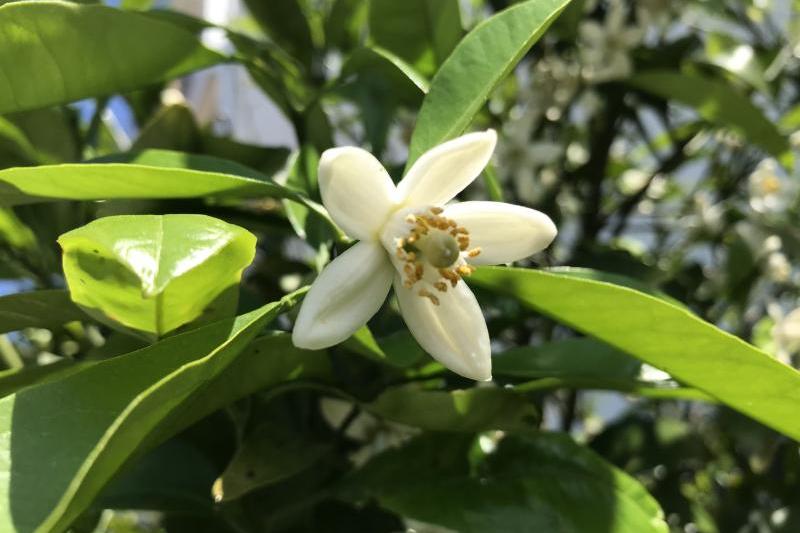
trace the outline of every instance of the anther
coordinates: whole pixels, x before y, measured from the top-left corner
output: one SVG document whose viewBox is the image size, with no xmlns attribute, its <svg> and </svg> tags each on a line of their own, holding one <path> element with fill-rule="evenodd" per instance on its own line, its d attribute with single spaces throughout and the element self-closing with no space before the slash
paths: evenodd
<svg viewBox="0 0 800 533">
<path fill-rule="evenodd" d="M 438 306 L 440 303 L 438 297 L 431 293 L 426 289 L 420 289 L 418 293 L 419 296 L 425 297 L 430 299 L 433 304 Z"/>
<path fill-rule="evenodd" d="M 474 272 L 475 268 L 470 265 L 460 265 L 457 269 L 458 274 L 459 274 L 463 276 L 469 276 Z"/>
<path fill-rule="evenodd" d="M 441 281 L 436 281 L 433 285 L 438 291 L 442 292 L 446 292 L 448 287 L 446 283 Z"/>
<path fill-rule="evenodd" d="M 437 215 L 438 215 L 444 212 L 443 208 L 439 207 L 431 207 L 429 210 L 432 214 Z"/>
<path fill-rule="evenodd" d="M 468 257 L 472 258 L 477 257 L 481 252 L 481 247 L 477 247 L 472 249 L 467 252 Z"/>
</svg>

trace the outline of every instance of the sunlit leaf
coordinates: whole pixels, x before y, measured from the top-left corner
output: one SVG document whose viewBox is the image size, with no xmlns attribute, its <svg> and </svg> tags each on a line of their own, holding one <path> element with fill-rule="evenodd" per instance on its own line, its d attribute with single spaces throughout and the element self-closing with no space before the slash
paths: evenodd
<svg viewBox="0 0 800 533">
<path fill-rule="evenodd" d="M 134 12 L 127 12 L 100 5 L 82 5 L 65 2 L 46 1 L 11 2 L 0 7 L 0 19 L 5 30 L 0 35 L 0 71 L 6 75 L 0 75 L 0 113 L 24 110 L 135 89 L 221 62 L 224 57 L 203 47 L 198 38 L 183 29 Z"/>
<path fill-rule="evenodd" d="M 258 350 L 247 355 L 242 353 L 265 325 L 296 302 L 299 293 L 293 293 L 279 302 L 274 302 L 235 319 L 222 321 L 169 338 L 146 348 L 93 365 L 66 377 L 25 389 L 0 401 L 0 432 L 8 436 L 2 443 L 0 469 L 0 530 L 12 532 L 62 531 L 79 515 L 126 461 L 143 446 L 152 445 L 253 389 L 302 375 L 303 369 L 319 355 L 295 350 L 285 336 L 269 337 L 253 346 Z M 40 461 L 41 457 L 50 457 L 54 461 Z M 244 384 L 241 388 L 230 385 L 234 382 Z"/>
<path fill-rule="evenodd" d="M 468 126 L 497 85 L 504 79 L 568 4 L 570 0 L 529 0 L 513 6 L 487 19 L 466 35 L 436 73 L 418 116 L 410 146 L 407 168 L 425 151 L 442 142 L 461 134 Z"/>
<path fill-rule="evenodd" d="M 63 250 L 63 267 L 72 300 L 94 317 L 112 324 L 118 324 L 156 338 L 160 337 L 210 312 L 212 305 L 228 307 L 231 315 L 235 310 L 237 287 L 243 270 L 254 259 L 256 238 L 247 230 L 204 215 L 132 215 L 101 218 L 61 236 L 58 241 Z M 235 297 L 227 299 L 223 293 L 231 289 Z"/>
<path fill-rule="evenodd" d="M 488 267 L 479 269 L 469 280 L 477 285 L 514 296 L 527 305 L 576 329 L 599 339 L 639 359 L 667 372 L 682 383 L 695 387 L 735 409 L 795 439 L 800 439 L 800 421 L 794 416 L 800 397 L 800 372 L 779 362 L 760 350 L 700 319 L 686 309 L 631 289 L 611 284 L 528 269 Z"/>
</svg>

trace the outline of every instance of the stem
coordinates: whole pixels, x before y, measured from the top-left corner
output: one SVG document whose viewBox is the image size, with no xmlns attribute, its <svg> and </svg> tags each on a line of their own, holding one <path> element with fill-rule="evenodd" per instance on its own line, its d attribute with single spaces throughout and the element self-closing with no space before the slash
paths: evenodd
<svg viewBox="0 0 800 533">
<path fill-rule="evenodd" d="M 573 389 L 568 392 L 565 404 L 561 430 L 568 433 L 570 432 L 574 423 L 576 417 L 579 393 L 578 390 Z"/>
</svg>

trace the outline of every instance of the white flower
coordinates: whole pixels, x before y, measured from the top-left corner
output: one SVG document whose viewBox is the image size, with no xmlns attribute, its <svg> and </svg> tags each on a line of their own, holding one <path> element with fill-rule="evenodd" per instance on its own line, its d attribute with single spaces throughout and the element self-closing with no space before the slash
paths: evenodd
<svg viewBox="0 0 800 533">
<path fill-rule="evenodd" d="M 622 0 L 611 0 L 608 5 L 608 9 L 603 25 L 591 19 L 583 22 L 579 25 L 580 49 L 580 55 L 584 65 L 583 74 L 588 82 L 599 83 L 629 77 L 633 71 L 633 63 L 630 57 L 630 51 L 638 45 L 644 36 L 644 29 L 640 27 L 627 25 L 628 9 Z"/>
<path fill-rule="evenodd" d="M 788 259 L 782 252 L 776 251 L 768 254 L 766 262 L 766 269 L 767 277 L 772 281 L 779 283 L 785 283 L 789 281 L 792 269 Z"/>
<path fill-rule="evenodd" d="M 787 210 L 795 199 L 797 188 L 784 174 L 775 160 L 771 159 L 765 159 L 759 163 L 755 170 L 751 173 L 748 179 L 748 186 L 750 197 L 750 206 L 759 213 L 781 213 Z"/>
<path fill-rule="evenodd" d="M 800 308 L 797 308 L 785 315 L 777 305 L 770 305 L 768 310 L 775 323 L 771 331 L 773 340 L 776 358 L 780 361 L 786 364 L 791 364 L 791 356 L 800 351 Z"/>
<path fill-rule="evenodd" d="M 490 341 L 486 324 L 474 295 L 461 278 L 474 270 L 473 265 L 499 264 L 519 260 L 543 249 L 553 241 L 557 230 L 549 217 L 535 210 L 499 202 L 473 201 L 445 205 L 478 176 L 489 160 L 497 142 L 494 130 L 466 135 L 433 148 L 419 158 L 396 188 L 382 165 L 367 151 L 350 146 L 326 150 L 320 159 L 319 180 L 323 203 L 344 232 L 360 241 L 328 265 L 313 284 L 302 305 L 293 332 L 293 343 L 300 348 L 321 349 L 343 341 L 365 324 L 380 307 L 393 284 L 405 322 L 414 337 L 429 354 L 456 373 L 477 380 L 491 380 Z"/>
</svg>

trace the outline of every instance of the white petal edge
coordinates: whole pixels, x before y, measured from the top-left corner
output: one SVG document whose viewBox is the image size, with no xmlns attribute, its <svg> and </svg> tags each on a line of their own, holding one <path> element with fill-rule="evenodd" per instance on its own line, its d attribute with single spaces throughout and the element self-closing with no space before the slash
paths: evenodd
<svg viewBox="0 0 800 533">
<path fill-rule="evenodd" d="M 422 282 L 409 289 L 404 287 L 399 276 L 395 276 L 394 286 L 403 318 L 412 335 L 426 352 L 449 369 L 465 377 L 479 381 L 491 381 L 491 357 L 490 340 L 487 327 L 476 298 L 464 282 L 459 282 L 457 286 L 444 293 L 437 292 L 431 287 L 427 287 L 439 298 L 440 304 L 435 306 L 429 299 L 418 295 Z"/>
<path fill-rule="evenodd" d="M 495 130 L 490 129 L 483 132 L 470 133 L 439 145 L 424 153 L 412 166 L 407 174 L 397 186 L 399 202 L 405 206 L 442 205 L 453 198 L 473 181 L 487 165 L 495 148 L 497 137 Z"/>
<path fill-rule="evenodd" d="M 383 248 L 379 243 L 363 241 L 356 244 L 324 268 L 303 300 L 292 334 L 292 340 L 295 346 L 306 349 L 322 349 L 342 342 L 364 325 L 379 310 L 390 289 L 394 270 Z"/>
<path fill-rule="evenodd" d="M 551 244 L 557 234 L 557 228 L 551 219 L 543 213 L 529 208 L 500 202 L 480 201 L 470 201 L 448 205 L 445 209 L 444 215 L 452 219 L 469 231 L 470 247 L 481 247 L 481 252 L 477 257 L 469 259 L 470 263 L 477 265 L 490 265 L 506 263 L 523 259 L 544 249 Z"/>
<path fill-rule="evenodd" d="M 377 232 L 394 208 L 396 201 L 396 189 L 389 175 L 380 162 L 371 153 L 356 147 L 340 147 L 327 150 L 320 157 L 318 178 L 323 203 L 333 219 L 349 236 L 361 240 L 374 240 Z"/>
</svg>

